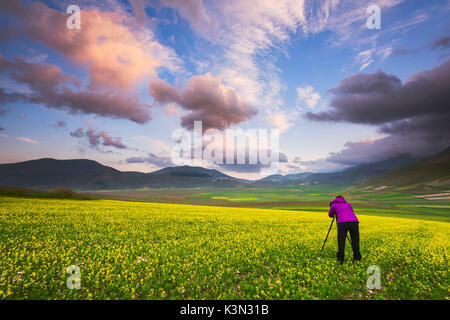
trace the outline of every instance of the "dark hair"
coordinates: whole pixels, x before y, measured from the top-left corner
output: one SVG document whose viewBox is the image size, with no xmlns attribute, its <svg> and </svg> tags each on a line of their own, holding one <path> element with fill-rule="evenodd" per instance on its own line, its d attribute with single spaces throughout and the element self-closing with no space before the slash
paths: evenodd
<svg viewBox="0 0 450 320">
<path fill-rule="evenodd" d="M 340 198 L 345 200 L 345 198 L 343 196 L 339 195 L 337 196 L 336 197 L 336 198 Z"/>
</svg>

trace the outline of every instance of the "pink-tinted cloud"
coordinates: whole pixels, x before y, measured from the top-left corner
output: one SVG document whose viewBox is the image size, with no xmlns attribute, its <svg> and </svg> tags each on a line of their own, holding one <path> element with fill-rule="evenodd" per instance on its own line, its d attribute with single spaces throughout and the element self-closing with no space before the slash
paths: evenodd
<svg viewBox="0 0 450 320">
<path fill-rule="evenodd" d="M 151 30 L 141 27 L 145 17 L 145 1 L 137 0 L 132 3 L 139 24 L 135 24 L 137 20 L 123 9 L 116 12 L 101 11 L 91 6 L 82 9 L 81 30 L 70 30 L 66 27 L 67 13 L 49 7 L 41 2 L 33 2 L 24 4 L 20 1 L 3 1 L 0 10 L 11 16 L 10 24 L 4 27 L 11 35 L 20 35 L 41 43 L 67 58 L 71 62 L 88 70 L 87 84 L 76 76 L 63 73 L 59 67 L 50 65 L 26 62 L 22 59 L 9 61 L 0 56 L 0 72 L 9 72 L 12 79 L 29 86 L 33 93 L 10 92 L 0 88 L 0 104 L 18 100 L 43 104 L 50 108 L 63 109 L 71 113 L 95 114 L 108 117 L 128 119 L 137 123 L 147 123 L 151 118 L 149 105 L 141 101 L 135 90 L 137 84 L 157 77 L 159 68 L 165 68 L 171 71 L 179 70 L 180 62 L 173 49 L 161 45 L 155 38 Z"/>
<path fill-rule="evenodd" d="M 232 125 L 248 120 L 257 114 L 257 110 L 252 106 L 241 99 L 240 95 L 231 88 L 223 85 L 220 78 L 207 74 L 199 76 L 195 76 L 186 81 L 184 89 L 179 92 L 172 86 L 160 80 L 155 80 L 150 83 L 150 93 L 157 102 L 162 104 L 175 103 L 184 109 L 192 112 L 181 118 L 181 124 L 185 129 L 193 130 L 194 121 L 200 120 L 203 121 L 203 131 L 213 127 L 221 130 L 225 129 Z"/>
<path fill-rule="evenodd" d="M 180 116 L 181 114 L 180 110 L 177 109 L 176 105 L 172 104 L 171 104 L 167 106 L 166 110 L 166 114 L 169 116 L 173 115 L 174 113 L 176 116 Z"/>
<path fill-rule="evenodd" d="M 4 93 L 6 100 L 23 100 L 34 103 L 41 103 L 50 108 L 55 108 L 67 110 L 71 113 L 76 113 L 95 114 L 115 118 L 123 118 L 128 119 L 137 123 L 143 123 L 148 122 L 151 118 L 149 110 L 151 106 L 140 101 L 136 94 L 125 91 L 117 90 L 85 90 L 81 89 L 74 91 L 75 88 L 80 88 L 81 81 L 76 76 L 63 73 L 60 68 L 54 65 L 31 63 L 26 62 L 20 58 L 16 58 L 16 62 L 10 62 L 0 56 L 0 73 L 3 71 L 9 71 L 12 79 L 20 83 L 28 85 L 32 92 L 31 94 L 12 94 Z M 2 96 L 2 92 L 0 92 L 0 99 Z"/>
<path fill-rule="evenodd" d="M 156 79 L 151 81 L 150 86 L 150 95 L 158 102 L 162 104 L 166 104 L 172 102 L 178 102 L 179 98 L 178 92 L 177 91 L 174 87 L 160 79 Z"/>
<path fill-rule="evenodd" d="M 109 146 L 120 149 L 128 149 L 121 141 L 121 137 L 111 137 L 109 134 L 102 130 L 98 131 L 94 128 L 90 128 L 84 132 L 83 128 L 79 128 L 73 132 L 71 132 L 71 136 L 79 138 L 86 138 L 88 143 L 92 148 L 99 149 L 100 146 L 108 147 Z"/>
<path fill-rule="evenodd" d="M 35 140 L 25 137 L 16 137 L 17 140 L 32 144 L 39 144 L 39 142 Z"/>
<path fill-rule="evenodd" d="M 122 12 L 103 12 L 93 8 L 87 8 L 82 11 L 81 30 L 70 30 L 66 27 L 67 13 L 55 10 L 40 2 L 33 2 L 25 6 L 19 1 L 7 1 L 2 4 L 2 9 L 14 16 L 15 26 L 17 32 L 24 35 L 33 40 L 39 41 L 74 61 L 80 66 L 88 68 L 90 79 L 89 88 L 130 88 L 143 79 L 157 76 L 157 68 L 165 67 L 174 71 L 177 67 L 177 57 L 173 50 L 158 43 L 150 31 L 134 28 L 130 16 Z"/>
</svg>

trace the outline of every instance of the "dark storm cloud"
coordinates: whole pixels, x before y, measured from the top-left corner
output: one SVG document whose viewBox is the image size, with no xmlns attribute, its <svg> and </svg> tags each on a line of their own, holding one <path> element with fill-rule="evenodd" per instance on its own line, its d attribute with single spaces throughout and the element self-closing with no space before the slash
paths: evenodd
<svg viewBox="0 0 450 320">
<path fill-rule="evenodd" d="M 342 151 L 332 154 L 328 157 L 329 161 L 347 164 L 370 163 L 405 154 L 414 155 L 426 155 L 443 150 L 450 144 L 450 90 L 450 59 L 433 69 L 416 73 L 412 75 L 403 83 L 396 77 L 380 71 L 370 74 L 357 74 L 342 80 L 338 87 L 330 90 L 334 97 L 330 104 L 332 111 L 317 113 L 308 112 L 304 117 L 313 121 L 344 122 L 358 124 L 376 125 L 380 133 L 388 136 L 372 141 L 349 142 Z"/>
<path fill-rule="evenodd" d="M 330 90 L 335 96 L 330 104 L 333 110 L 327 112 L 317 113 L 308 112 L 305 116 L 308 120 L 321 121 L 338 121 L 362 124 L 379 124 L 427 115 L 442 115 L 448 113 L 450 100 L 449 90 L 450 82 L 450 59 L 435 69 L 413 74 L 403 85 L 397 77 L 388 75 L 381 71 L 371 74 L 359 74 L 353 75 L 341 81 L 338 87 Z"/>
</svg>

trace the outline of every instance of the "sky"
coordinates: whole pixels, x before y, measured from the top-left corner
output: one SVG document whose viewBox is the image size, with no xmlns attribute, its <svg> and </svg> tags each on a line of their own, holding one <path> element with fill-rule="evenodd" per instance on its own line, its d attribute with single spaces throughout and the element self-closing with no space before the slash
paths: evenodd
<svg viewBox="0 0 450 320">
<path fill-rule="evenodd" d="M 279 130 L 279 149 L 276 156 L 280 174 L 338 171 L 349 167 L 377 162 L 404 155 L 427 156 L 447 148 L 450 143 L 450 59 L 450 2 L 442 0 L 427 1 L 403 0 L 359 1 L 321 0 L 210 0 L 36 1 L 2 0 L 0 6 L 0 164 L 43 158 L 70 159 L 91 159 L 123 171 L 151 172 L 174 164 L 172 150 L 178 143 L 173 134 L 181 129 L 193 134 L 194 121 L 202 121 L 203 130 L 252 129 Z M 213 168 L 235 177 L 257 179 L 264 175 L 261 164 L 224 165 L 219 163 L 203 162 L 204 167 Z M 372 5 L 379 7 L 379 26 L 375 25 L 375 12 L 367 9 Z M 72 5 L 79 6 L 79 14 L 67 10 Z M 201 146 L 214 145 L 216 141 Z"/>
</svg>

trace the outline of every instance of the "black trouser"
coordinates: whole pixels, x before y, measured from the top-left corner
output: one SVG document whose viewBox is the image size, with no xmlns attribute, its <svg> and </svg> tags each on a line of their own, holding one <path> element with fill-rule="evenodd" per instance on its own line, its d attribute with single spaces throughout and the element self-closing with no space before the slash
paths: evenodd
<svg viewBox="0 0 450 320">
<path fill-rule="evenodd" d="M 353 260 L 361 260 L 361 256 L 359 248 L 359 226 L 358 228 L 359 223 L 354 221 L 349 221 L 347 222 L 338 223 L 338 246 L 337 259 L 341 262 L 343 262 L 345 253 L 345 246 L 347 231 L 350 233 L 351 240 L 353 252 Z"/>
</svg>

